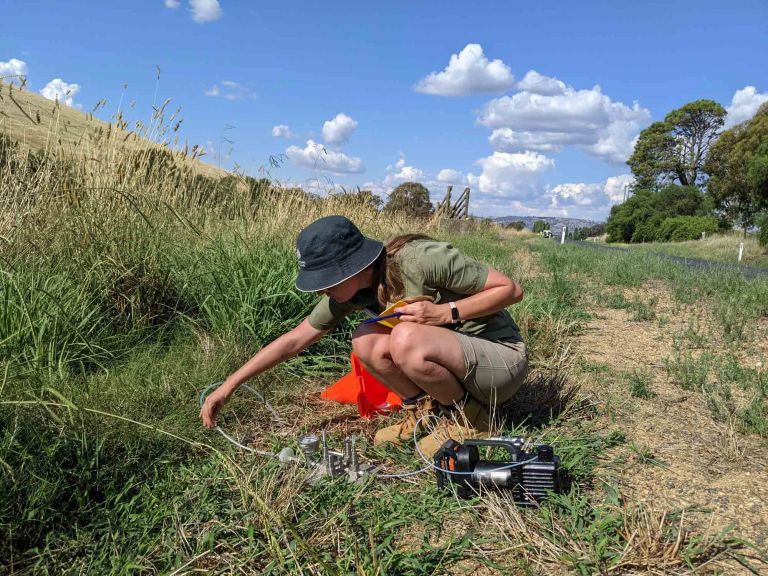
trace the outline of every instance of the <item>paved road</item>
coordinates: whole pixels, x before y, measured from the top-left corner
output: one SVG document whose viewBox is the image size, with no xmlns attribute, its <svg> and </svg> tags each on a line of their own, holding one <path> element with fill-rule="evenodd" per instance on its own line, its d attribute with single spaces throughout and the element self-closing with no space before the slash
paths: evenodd
<svg viewBox="0 0 768 576">
<path fill-rule="evenodd" d="M 694 268 L 707 269 L 734 270 L 740 271 L 748 278 L 756 278 L 762 276 L 768 276 L 768 269 L 716 261 L 675 256 L 653 252 L 657 257 L 665 259 Z M 571 244 L 602 250 L 629 252 L 627 248 L 612 246 L 601 243 L 581 241 L 566 241 Z"/>
</svg>

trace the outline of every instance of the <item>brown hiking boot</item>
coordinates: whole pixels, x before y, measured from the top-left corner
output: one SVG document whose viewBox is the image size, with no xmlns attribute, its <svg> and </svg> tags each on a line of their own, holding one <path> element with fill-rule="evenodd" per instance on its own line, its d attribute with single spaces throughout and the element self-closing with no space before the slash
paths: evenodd
<svg viewBox="0 0 768 576">
<path fill-rule="evenodd" d="M 417 404 L 403 405 L 403 411 L 401 420 L 393 425 L 380 429 L 375 433 L 373 446 L 389 443 L 400 445 L 406 442 L 412 438 L 418 421 L 421 416 L 432 412 L 433 404 L 431 397 L 425 396 L 415 403 Z"/>
<path fill-rule="evenodd" d="M 431 458 L 449 438 L 459 442 L 487 435 L 490 429 L 491 419 L 487 408 L 476 400 L 470 397 L 462 406 L 458 406 L 453 410 L 448 411 L 443 415 L 430 434 L 418 442 L 418 447 L 424 456 Z"/>
</svg>

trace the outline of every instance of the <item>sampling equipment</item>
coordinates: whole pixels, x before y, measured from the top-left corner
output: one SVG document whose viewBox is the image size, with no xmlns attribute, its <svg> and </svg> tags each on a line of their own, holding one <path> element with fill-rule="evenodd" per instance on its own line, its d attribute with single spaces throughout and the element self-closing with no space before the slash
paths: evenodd
<svg viewBox="0 0 768 576">
<path fill-rule="evenodd" d="M 560 458 L 554 454 L 552 446 L 546 445 L 539 445 L 530 453 L 523 450 L 525 439 L 521 437 L 503 437 L 478 440 L 467 440 L 462 444 L 451 439 L 447 440 L 434 456 L 434 467 L 436 474 L 438 487 L 445 488 L 455 486 L 460 497 L 466 498 L 488 490 L 509 492 L 516 503 L 523 505 L 532 505 L 544 499 L 548 492 L 560 493 Z M 480 448 L 503 449 L 507 454 L 506 460 L 480 460 Z"/>
</svg>

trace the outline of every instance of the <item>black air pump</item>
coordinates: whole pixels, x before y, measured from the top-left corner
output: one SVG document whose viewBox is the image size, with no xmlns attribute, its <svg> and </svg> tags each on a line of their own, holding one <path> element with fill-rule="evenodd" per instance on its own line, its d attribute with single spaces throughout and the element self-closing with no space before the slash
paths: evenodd
<svg viewBox="0 0 768 576">
<path fill-rule="evenodd" d="M 446 488 L 451 484 L 456 487 L 460 497 L 468 498 L 484 490 L 509 491 L 517 505 L 532 505 L 542 500 L 550 492 L 559 493 L 561 485 L 560 457 L 554 455 L 552 445 L 538 445 L 533 452 L 525 452 L 522 448 L 526 440 L 521 437 L 505 437 L 481 440 L 467 440 L 462 444 L 450 439 L 444 443 L 434 457 L 438 487 Z M 483 447 L 502 448 L 508 452 L 509 459 L 505 461 L 487 460 L 479 460 L 479 449 Z"/>
</svg>

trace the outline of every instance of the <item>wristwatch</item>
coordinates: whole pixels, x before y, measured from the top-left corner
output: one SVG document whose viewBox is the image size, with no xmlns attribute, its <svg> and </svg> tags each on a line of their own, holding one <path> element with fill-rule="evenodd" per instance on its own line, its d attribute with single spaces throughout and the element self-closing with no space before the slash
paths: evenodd
<svg viewBox="0 0 768 576">
<path fill-rule="evenodd" d="M 451 309 L 452 320 L 452 324 L 459 324 L 461 321 L 456 303 L 453 301 L 448 302 L 448 303 Z"/>
</svg>

